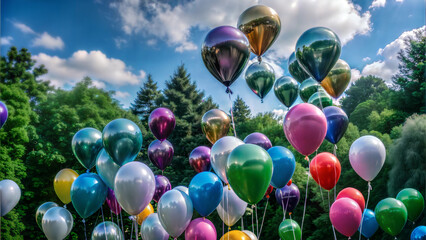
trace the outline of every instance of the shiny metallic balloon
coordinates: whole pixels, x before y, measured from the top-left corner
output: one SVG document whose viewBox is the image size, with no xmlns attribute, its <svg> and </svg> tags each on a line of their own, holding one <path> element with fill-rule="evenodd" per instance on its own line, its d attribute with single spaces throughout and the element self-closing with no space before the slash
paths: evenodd
<svg viewBox="0 0 426 240">
<path fill-rule="evenodd" d="M 281 103 L 283 103 L 288 109 L 295 102 L 298 96 L 299 90 L 299 84 L 292 78 L 287 76 L 283 76 L 276 80 L 274 86 L 274 91 L 275 95 Z"/>
<path fill-rule="evenodd" d="M 282 188 L 277 188 L 275 192 L 275 196 L 278 204 L 279 203 L 287 212 L 293 212 L 293 211 L 296 207 L 300 199 L 300 192 L 297 186 L 293 183 L 289 186 L 287 186 L 287 185 Z"/>
<path fill-rule="evenodd" d="M 207 139 L 213 144 L 219 139 L 227 135 L 229 131 L 231 120 L 229 116 L 223 111 L 218 109 L 211 109 L 203 115 L 201 123 L 202 129 L 205 134 Z"/>
<path fill-rule="evenodd" d="M 153 200 L 156 202 L 158 202 L 162 195 L 166 192 L 172 189 L 172 187 L 168 178 L 162 175 L 155 175 L 155 185 L 156 183 L 155 191 L 153 196 Z"/>
<path fill-rule="evenodd" d="M 0 130 L 6 122 L 8 117 L 8 110 L 6 105 L 1 100 L 0 103 Z"/>
<path fill-rule="evenodd" d="M 174 155 L 174 149 L 172 144 L 167 140 L 162 141 L 162 142 L 158 140 L 155 140 L 149 145 L 148 150 L 148 157 L 153 164 L 158 168 L 161 170 L 163 170 L 168 166 L 170 165 Z"/>
<path fill-rule="evenodd" d="M 61 240 L 66 238 L 71 231 L 73 226 L 73 218 L 71 214 L 67 209 L 60 207 L 53 207 L 46 211 L 42 219 L 42 228 L 44 233 L 49 240 Z"/>
<path fill-rule="evenodd" d="M 209 171 L 211 170 L 211 162 L 210 160 L 211 150 L 209 147 L 203 146 L 199 146 L 194 149 L 190 154 L 189 159 L 189 164 L 193 167 L 196 172 Z"/>
<path fill-rule="evenodd" d="M 332 106 L 333 102 L 331 97 L 324 89 L 320 88 L 319 88 L 317 92 L 315 93 L 309 98 L 308 103 L 312 104 L 322 109 L 329 106 Z"/>
<path fill-rule="evenodd" d="M 321 85 L 325 90 L 326 92 L 336 99 L 341 96 L 348 86 L 351 79 L 351 69 L 349 65 L 343 60 L 339 59 L 331 70 L 326 77 L 321 83 Z"/>
<path fill-rule="evenodd" d="M 84 128 L 79 131 L 73 136 L 72 143 L 72 150 L 75 156 L 82 166 L 86 168 L 86 169 L 90 169 L 94 167 L 96 163 L 96 159 L 99 152 L 102 148 L 102 133 L 96 129 L 92 128 Z"/>
<path fill-rule="evenodd" d="M 216 209 L 218 213 L 219 216 L 226 225 L 230 227 L 234 225 L 245 213 L 247 207 L 247 203 L 240 199 L 231 188 L 227 186 L 223 186 L 223 192 L 222 199 L 220 203 L 217 207 Z"/>
<path fill-rule="evenodd" d="M 260 97 L 263 103 L 263 99 L 269 92 L 271 90 L 275 80 L 275 74 L 273 68 L 268 63 L 264 62 L 254 62 L 246 69 L 245 76 L 246 82 L 249 87 L 254 93 Z"/>
<path fill-rule="evenodd" d="M 246 234 L 250 237 L 250 240 L 258 240 L 257 236 L 252 232 L 248 230 L 243 230 L 242 232 Z"/>
<path fill-rule="evenodd" d="M 299 82 L 299 83 L 303 83 L 302 82 L 310 77 L 308 73 L 306 73 L 304 69 L 300 66 L 296 58 L 295 53 L 294 51 L 290 56 L 288 60 L 288 69 L 293 78 Z"/>
<path fill-rule="evenodd" d="M 56 175 L 54 179 L 54 184 L 53 182 L 55 192 L 60 200 L 65 204 L 67 204 L 71 202 L 71 197 L 70 193 L 72 184 L 77 178 L 79 175 L 77 172 L 71 169 L 67 168 L 60 170 Z"/>
<path fill-rule="evenodd" d="M 224 234 L 220 239 L 221 240 L 251 240 L 251 237 L 242 231 L 238 230 L 233 230 Z"/>
<path fill-rule="evenodd" d="M 204 240 L 217 240 L 217 234 L 216 229 L 213 223 L 209 220 L 205 218 L 198 218 L 191 221 L 191 222 L 185 231 L 185 239 L 187 240 L 192 239 L 197 240 L 195 239 Z"/>
<path fill-rule="evenodd" d="M 109 188 L 114 189 L 114 179 L 117 172 L 120 167 L 119 165 L 115 163 L 105 150 L 106 149 L 102 149 L 99 153 L 96 162 L 96 168 L 97 172 L 101 178 L 104 182 Z"/>
<path fill-rule="evenodd" d="M 44 203 L 38 207 L 37 211 L 36 212 L 36 216 L 35 214 L 36 221 L 39 227 L 42 229 L 42 219 L 44 215 L 49 209 L 54 207 L 58 207 L 58 205 L 56 203 L 52 202 L 46 202 Z"/>
<path fill-rule="evenodd" d="M 216 174 L 220 177 L 223 182 L 228 183 L 228 180 L 226 174 L 226 166 L 228 159 L 229 154 L 238 146 L 244 144 L 244 142 L 239 139 L 232 136 L 227 136 L 220 139 L 212 146 L 211 153 L 211 160 L 212 166 Z"/>
<path fill-rule="evenodd" d="M 320 85 L 317 81 L 311 78 L 307 78 L 309 79 L 305 80 L 300 84 L 299 89 L 299 95 L 301 99 L 305 102 L 308 102 L 309 98 L 315 93 L 317 92 Z"/>
<path fill-rule="evenodd" d="M 174 187 L 173 189 L 178 190 L 188 195 L 189 197 L 189 189 L 187 187 L 183 186 L 176 186 L 178 187 Z"/>
<path fill-rule="evenodd" d="M 343 136 L 347 129 L 349 122 L 349 120 L 345 112 L 340 108 L 333 106 L 328 106 L 330 107 L 325 107 L 323 110 L 325 117 L 326 115 L 327 123 L 327 133 L 325 139 L 334 144 L 337 144 Z"/>
<path fill-rule="evenodd" d="M 175 127 L 176 123 L 175 117 L 173 113 L 170 109 L 162 107 L 161 107 L 152 111 L 150 115 L 148 120 L 148 124 L 150 129 L 153 134 L 158 140 L 163 141 L 171 134 Z"/>
<path fill-rule="evenodd" d="M 141 226 L 141 231 L 142 239 L 145 240 L 167 240 L 169 239 L 169 235 L 163 227 L 160 221 L 157 213 L 152 213 L 144 220 Z"/>
<path fill-rule="evenodd" d="M 104 239 L 113 240 L 123 240 L 125 239 L 123 234 L 118 225 L 110 221 L 106 221 L 100 223 L 94 228 L 92 233 L 91 240 L 106 240 Z"/>
<path fill-rule="evenodd" d="M 201 216 L 205 217 L 211 214 L 217 207 L 221 201 L 223 192 L 222 187 L 223 186 L 221 180 L 217 176 L 217 175 L 211 172 L 201 172 L 194 176 L 191 181 L 189 185 L 189 195 L 191 199 L 193 206 Z"/>
<path fill-rule="evenodd" d="M 250 134 L 244 139 L 244 143 L 249 143 L 257 145 L 267 150 L 272 147 L 272 143 L 271 142 L 266 135 L 265 135 L 261 133 L 255 132 Z"/>
<path fill-rule="evenodd" d="M 0 217 L 4 216 L 5 215 L 9 212 L 16 206 L 20 199 L 21 195 L 21 190 L 17 184 L 14 181 L 7 179 L 0 181 Z"/>
</svg>

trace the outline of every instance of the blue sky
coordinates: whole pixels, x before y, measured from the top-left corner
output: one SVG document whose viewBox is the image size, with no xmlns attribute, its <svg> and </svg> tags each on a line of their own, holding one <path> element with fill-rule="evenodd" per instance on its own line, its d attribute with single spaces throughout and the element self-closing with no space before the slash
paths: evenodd
<svg viewBox="0 0 426 240">
<path fill-rule="evenodd" d="M 133 101 L 139 88 L 146 79 L 146 74 L 151 73 L 161 89 L 179 64 L 184 63 L 199 88 L 209 95 L 226 111 L 230 106 L 224 87 L 211 76 L 203 64 L 200 53 L 200 48 L 205 36 L 210 29 L 222 25 L 236 25 L 239 14 L 252 5 L 263 4 L 274 8 L 281 17 L 282 27 L 279 38 L 265 55 L 264 59 L 274 67 L 277 77 L 289 74 L 286 68 L 287 59 L 293 50 L 298 37 L 307 29 L 317 26 L 329 27 L 337 33 L 344 45 L 341 58 L 348 62 L 352 69 L 352 80 L 356 81 L 360 76 L 369 74 L 378 75 L 388 81 L 397 70 L 398 63 L 396 59 L 397 52 L 403 47 L 402 38 L 412 35 L 413 30 L 425 26 L 424 0 L 271 0 L 259 1 L 255 0 L 235 1 L 222 0 L 160 1 L 134 0 L 110 1 L 97 0 L 75 1 L 60 1 L 2 0 L 1 5 L 1 55 L 5 55 L 11 46 L 28 48 L 37 62 L 47 66 L 50 73 L 43 78 L 48 79 L 57 87 L 69 89 L 84 76 L 90 76 L 98 87 L 117 91 L 115 96 L 126 108 Z M 281 112 L 284 108 L 270 91 L 262 105 L 259 99 L 247 86 L 242 76 L 231 87 L 235 98 L 237 94 L 241 96 L 255 113 L 267 111 Z"/>
</svg>

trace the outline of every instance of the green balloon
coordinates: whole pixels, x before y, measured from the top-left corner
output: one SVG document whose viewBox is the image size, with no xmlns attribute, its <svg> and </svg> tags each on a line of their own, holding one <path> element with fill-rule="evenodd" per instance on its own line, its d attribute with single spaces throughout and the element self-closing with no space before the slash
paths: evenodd
<svg viewBox="0 0 426 240">
<path fill-rule="evenodd" d="M 54 207 L 58 207 L 58 205 L 56 203 L 52 202 L 46 202 L 44 203 L 38 207 L 35 217 L 36 217 L 36 221 L 41 230 L 42 228 L 42 219 L 44 215 L 49 209 Z"/>
<path fill-rule="evenodd" d="M 293 77 L 296 80 L 300 83 L 309 78 L 309 74 L 305 72 L 298 62 L 295 56 L 295 55 L 294 51 L 290 56 L 288 60 L 288 69 L 290 73 Z"/>
<path fill-rule="evenodd" d="M 320 87 L 316 93 L 315 93 L 309 98 L 308 103 L 312 104 L 320 108 L 324 108 L 328 106 L 332 106 L 332 100 L 331 96 L 327 93 L 325 91 L 322 87 L 321 88 Z"/>
<path fill-rule="evenodd" d="M 278 231 L 281 240 L 300 240 L 301 238 L 301 231 L 300 227 L 296 221 L 289 219 L 285 219 L 280 225 Z"/>
<path fill-rule="evenodd" d="M 89 170 L 95 166 L 97 156 L 99 152 L 102 148 L 102 133 L 96 129 L 92 128 L 85 128 L 80 130 L 73 136 L 72 143 L 72 150 L 74 154 L 77 159 L 85 168 Z"/>
<path fill-rule="evenodd" d="M 375 209 L 375 216 L 378 223 L 382 230 L 391 235 L 391 236 L 395 236 L 401 232 L 404 227 L 407 220 L 407 209 L 404 204 L 400 201 L 394 198 L 387 198 L 380 201 L 377 205 Z"/>
<path fill-rule="evenodd" d="M 411 188 L 407 188 L 400 191 L 397 196 L 396 199 L 400 200 L 405 206 L 407 208 L 408 218 L 411 221 L 415 221 L 421 214 L 424 208 L 424 199 L 421 193 L 415 189 Z"/>
<path fill-rule="evenodd" d="M 285 76 L 283 76 L 276 80 L 275 84 L 274 85 L 274 91 L 275 95 L 279 100 L 282 103 L 287 107 L 289 108 L 296 100 L 298 95 L 298 83 L 293 78 Z"/>
<path fill-rule="evenodd" d="M 303 81 L 300 86 L 299 89 L 299 94 L 301 98 L 304 102 L 308 102 L 309 98 L 316 92 L 317 92 L 320 85 L 317 81 L 311 78 L 307 78 L 309 79 Z"/>
<path fill-rule="evenodd" d="M 259 63 L 255 62 L 248 67 L 245 74 L 245 78 L 248 85 L 253 92 L 261 98 L 262 102 L 264 97 L 268 94 L 271 89 L 273 85 L 275 80 L 275 76 L 273 68 L 264 61 Z"/>
<path fill-rule="evenodd" d="M 267 151 L 261 147 L 253 144 L 244 144 L 235 148 L 228 157 L 226 168 L 226 173 L 228 181 L 232 188 L 239 198 L 250 204 L 255 204 L 263 198 L 269 186 L 271 180 L 273 168 L 272 160 Z"/>
</svg>

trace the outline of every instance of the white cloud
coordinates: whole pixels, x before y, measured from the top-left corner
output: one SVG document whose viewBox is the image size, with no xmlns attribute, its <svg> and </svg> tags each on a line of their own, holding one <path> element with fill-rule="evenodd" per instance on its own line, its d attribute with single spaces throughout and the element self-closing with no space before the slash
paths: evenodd
<svg viewBox="0 0 426 240">
<path fill-rule="evenodd" d="M 351 69 L 351 78 L 350 82 L 352 83 L 359 79 L 361 76 L 361 72 L 357 69 Z"/>
<path fill-rule="evenodd" d="M 374 0 L 370 6 L 369 9 L 374 9 L 378 8 L 383 7 L 386 5 L 386 0 Z"/>
<path fill-rule="evenodd" d="M 131 95 L 127 92 L 117 91 L 116 90 L 114 96 L 117 98 L 124 99 L 130 96 Z"/>
<path fill-rule="evenodd" d="M 38 46 L 53 50 L 58 49 L 63 49 L 64 47 L 64 43 L 60 37 L 59 36 L 55 37 L 53 37 L 49 34 L 46 32 L 45 32 L 41 34 L 33 40 L 33 46 Z"/>
<path fill-rule="evenodd" d="M 4 36 L 6 37 L 1 37 L 0 40 L 0 44 L 3 45 L 11 45 L 11 41 L 13 40 L 13 37 L 9 36 Z"/>
<path fill-rule="evenodd" d="M 156 45 L 157 41 L 158 40 L 152 39 L 150 39 L 147 41 L 147 45 L 152 46 Z"/>
<path fill-rule="evenodd" d="M 370 61 L 372 59 L 370 57 L 366 57 L 361 60 L 365 62 L 367 61 Z"/>
<path fill-rule="evenodd" d="M 26 33 L 35 34 L 34 30 L 33 30 L 28 26 L 22 23 L 17 22 L 13 22 L 13 25 L 17 28 L 24 33 Z"/>
<path fill-rule="evenodd" d="M 287 114 L 288 111 L 287 110 L 279 109 L 274 109 L 273 108 L 272 113 L 275 119 L 277 119 L 280 124 L 282 124 L 286 114 Z"/>
<path fill-rule="evenodd" d="M 127 43 L 127 40 L 123 38 L 115 38 L 114 40 L 116 47 L 120 49 L 123 45 Z"/>
</svg>

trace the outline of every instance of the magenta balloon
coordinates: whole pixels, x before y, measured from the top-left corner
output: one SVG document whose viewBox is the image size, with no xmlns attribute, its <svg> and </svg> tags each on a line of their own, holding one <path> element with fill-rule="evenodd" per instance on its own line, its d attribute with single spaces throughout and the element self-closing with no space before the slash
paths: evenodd
<svg viewBox="0 0 426 240">
<path fill-rule="evenodd" d="M 267 150 L 272 147 L 272 143 L 271 142 L 266 135 L 256 132 L 250 134 L 244 139 L 244 143 L 249 143 L 257 145 Z"/>
<path fill-rule="evenodd" d="M 327 130 L 327 121 L 325 116 L 323 112 L 317 107 L 311 104 L 307 103 L 302 103 L 295 106 L 286 114 L 283 125 L 284 132 L 288 140 L 295 149 L 304 156 L 308 156 L 316 151 L 319 147 L 325 138 Z"/>
<path fill-rule="evenodd" d="M 172 145 L 169 141 L 165 140 L 162 142 L 158 140 L 155 140 L 149 145 L 148 150 L 148 157 L 153 164 L 161 170 L 164 170 L 171 162 L 173 158 L 174 152 L 173 146 Z"/>
<path fill-rule="evenodd" d="M 203 218 L 198 218 L 193 220 L 192 220 L 190 224 L 188 226 L 185 231 L 185 240 L 216 240 L 217 238 L 217 233 L 215 228 L 213 224 L 210 220 Z"/>
<path fill-rule="evenodd" d="M 358 229 L 360 225 L 362 217 L 362 212 L 357 202 L 349 198 L 340 198 L 335 201 L 331 206 L 329 215 L 331 222 L 338 232 L 348 237 L 352 236 Z"/>
<path fill-rule="evenodd" d="M 176 121 L 175 122 L 175 117 L 172 111 L 169 109 L 161 107 L 162 108 L 158 108 L 151 112 L 151 113 L 148 120 L 148 124 L 150 129 L 153 134 L 158 140 L 163 141 L 171 134 L 175 127 Z"/>
<path fill-rule="evenodd" d="M 210 171 L 211 167 L 211 163 L 210 159 L 211 149 L 205 146 L 199 146 L 194 149 L 190 154 L 189 159 L 189 165 L 193 167 L 195 171 L 199 173 L 203 171 Z"/>
<path fill-rule="evenodd" d="M 113 190 L 109 188 L 108 187 L 108 191 L 106 200 L 107 204 L 113 213 L 117 215 L 121 213 L 121 207 L 118 202 L 115 196 L 115 194 Z"/>
<path fill-rule="evenodd" d="M 162 175 L 155 175 L 155 183 L 156 185 L 154 194 L 153 199 L 156 202 L 158 202 L 163 194 L 168 191 L 171 190 L 171 186 L 170 182 L 167 177 L 166 177 Z"/>
</svg>

